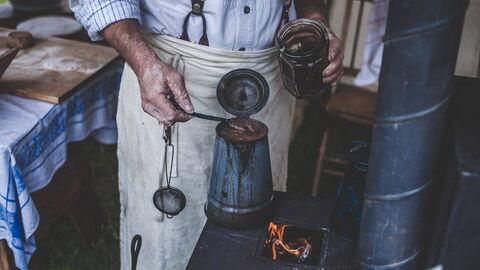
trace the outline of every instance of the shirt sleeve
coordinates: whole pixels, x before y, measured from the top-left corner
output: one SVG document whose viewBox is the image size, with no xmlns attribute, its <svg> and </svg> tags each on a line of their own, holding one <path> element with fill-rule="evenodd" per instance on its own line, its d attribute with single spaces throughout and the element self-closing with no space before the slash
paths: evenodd
<svg viewBox="0 0 480 270">
<path fill-rule="evenodd" d="M 70 0 L 70 7 L 74 13 L 77 20 L 87 31 L 91 39 L 95 41 L 102 39 L 100 32 L 112 23 L 126 19 L 137 19 L 141 23 L 140 7 L 139 0 Z"/>
</svg>

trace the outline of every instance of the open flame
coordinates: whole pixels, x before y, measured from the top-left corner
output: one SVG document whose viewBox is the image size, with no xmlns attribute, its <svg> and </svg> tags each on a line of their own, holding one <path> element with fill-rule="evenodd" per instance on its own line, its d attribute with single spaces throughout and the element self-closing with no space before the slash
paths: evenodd
<svg viewBox="0 0 480 270">
<path fill-rule="evenodd" d="M 284 254 L 285 252 L 297 258 L 298 258 L 299 262 L 302 262 L 307 259 L 311 251 L 311 244 L 304 238 L 299 237 L 287 243 L 285 240 L 285 230 L 291 225 L 283 224 L 276 224 L 270 221 L 268 228 L 268 237 L 266 240 L 265 245 L 271 245 L 272 260 L 276 260 L 278 254 Z"/>
</svg>

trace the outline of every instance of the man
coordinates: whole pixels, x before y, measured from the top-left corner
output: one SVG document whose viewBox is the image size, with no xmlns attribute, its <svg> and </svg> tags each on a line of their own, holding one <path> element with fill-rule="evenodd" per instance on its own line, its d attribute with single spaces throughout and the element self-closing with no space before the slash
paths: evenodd
<svg viewBox="0 0 480 270">
<path fill-rule="evenodd" d="M 295 101 L 284 88 L 279 70 L 276 51 L 272 48 L 275 33 L 286 17 L 291 20 L 300 17 L 310 18 L 327 23 L 324 13 L 324 5 L 321 0 L 298 0 L 294 2 L 278 0 L 85 0 L 72 0 L 71 4 L 77 18 L 94 40 L 105 38 L 127 61 L 122 80 L 117 119 L 119 131 L 118 147 L 121 233 L 120 231 L 121 269 L 130 268 L 130 242 L 135 233 L 143 236 L 143 245 L 138 264 L 139 269 L 184 269 L 186 265 L 206 219 L 202 209 L 206 199 L 211 168 L 216 122 L 194 119 L 188 115 L 194 111 L 224 117 L 231 117 L 217 102 L 215 89 L 221 77 L 230 71 L 239 68 L 250 68 L 262 74 L 269 84 L 270 96 L 266 107 L 252 117 L 261 120 L 269 127 L 269 135 L 274 185 L 275 190 L 285 190 L 286 183 L 289 134 Z M 167 219 L 152 204 L 152 195 L 161 185 L 165 185 L 164 146 L 162 138 L 165 126 L 173 126 L 172 141 L 175 146 L 175 155 L 173 160 L 172 185 L 183 190 L 187 198 L 187 205 L 184 211 L 172 219 Z M 342 53 L 339 47 L 339 40 L 330 32 L 331 44 L 329 55 L 331 63 L 324 72 L 325 82 L 336 85 L 342 76 Z M 173 95 L 176 105 L 167 97 Z"/>
</svg>

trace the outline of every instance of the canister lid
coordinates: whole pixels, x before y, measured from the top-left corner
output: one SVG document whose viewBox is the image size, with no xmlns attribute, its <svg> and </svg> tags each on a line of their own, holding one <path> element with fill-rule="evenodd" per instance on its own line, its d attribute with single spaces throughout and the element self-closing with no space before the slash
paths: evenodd
<svg viewBox="0 0 480 270">
<path fill-rule="evenodd" d="M 258 112 L 264 107 L 268 99 L 269 93 L 269 89 L 268 84 L 263 76 L 257 72 L 249 69 L 238 69 L 230 72 L 223 76 L 217 86 L 217 98 L 222 107 L 228 112 L 239 117 L 246 117 Z"/>
</svg>

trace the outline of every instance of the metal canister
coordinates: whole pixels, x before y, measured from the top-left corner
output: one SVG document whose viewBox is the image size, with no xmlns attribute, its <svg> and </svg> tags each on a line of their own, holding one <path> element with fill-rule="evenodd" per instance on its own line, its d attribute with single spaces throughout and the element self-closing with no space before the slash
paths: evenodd
<svg viewBox="0 0 480 270">
<path fill-rule="evenodd" d="M 297 19 L 286 24 L 280 29 L 275 39 L 276 46 L 280 52 L 279 57 L 279 62 L 285 88 L 296 97 L 317 97 L 325 95 L 330 92 L 331 88 L 330 84 L 323 83 L 323 72 L 329 64 L 328 56 L 329 42 L 328 28 L 320 22 L 310 19 Z"/>
<path fill-rule="evenodd" d="M 259 121 L 247 117 L 258 111 L 265 105 L 268 98 L 268 84 L 260 74 L 251 70 L 241 69 L 230 72 L 222 78 L 217 88 L 217 97 L 220 103 L 228 112 L 238 117 L 217 124 L 213 165 L 207 202 L 205 206 L 205 211 L 208 219 L 222 226 L 233 228 L 247 228 L 263 224 L 272 214 L 273 188 L 268 139 L 268 127 Z"/>
<path fill-rule="evenodd" d="M 333 231 L 338 235 L 346 240 L 356 242 L 358 237 L 359 229 L 361 218 L 363 203 L 363 196 L 367 177 L 368 165 L 369 147 L 366 142 L 356 141 L 348 151 L 349 165 L 344 178 L 338 189 L 335 207 L 330 221 Z"/>
</svg>

